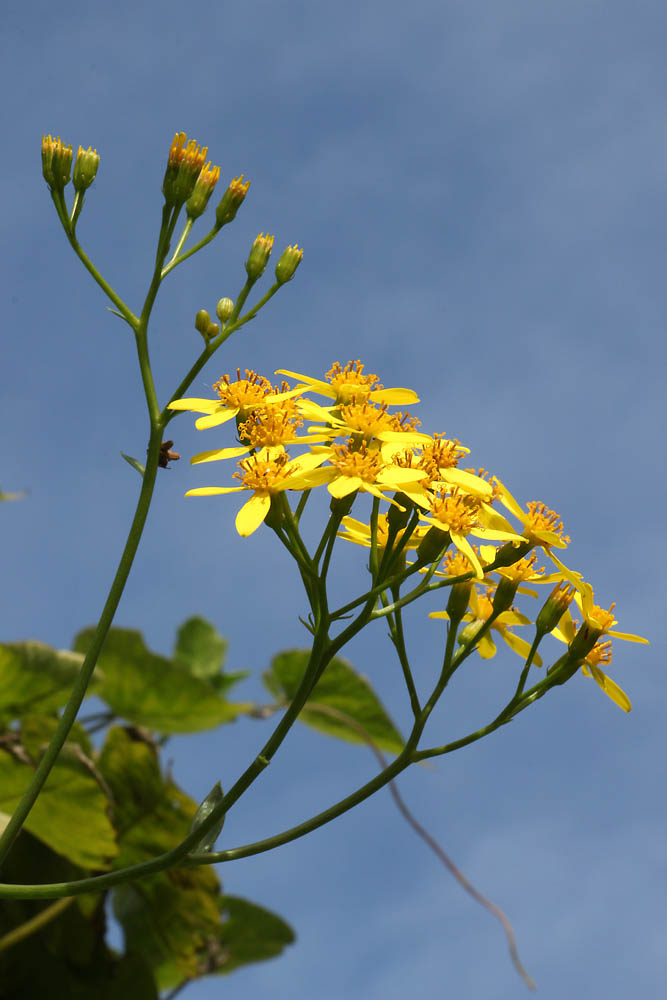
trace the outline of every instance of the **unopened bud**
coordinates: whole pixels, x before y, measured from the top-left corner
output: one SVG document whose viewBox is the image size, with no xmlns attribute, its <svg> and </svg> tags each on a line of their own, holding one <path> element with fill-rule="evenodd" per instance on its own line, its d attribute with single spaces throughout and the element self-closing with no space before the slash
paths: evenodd
<svg viewBox="0 0 667 1000">
<path fill-rule="evenodd" d="M 205 310 L 203 309 L 198 311 L 195 317 L 195 329 L 201 333 L 205 333 L 208 329 L 211 323 L 211 319 L 210 314 Z"/>
<path fill-rule="evenodd" d="M 303 257 L 303 250 L 295 246 L 288 246 L 282 253 L 276 265 L 275 272 L 276 281 L 281 285 L 292 279 Z"/>
<path fill-rule="evenodd" d="M 220 175 L 220 167 L 217 166 L 211 167 L 210 162 L 202 168 L 196 181 L 194 189 L 186 204 L 186 210 L 187 214 L 190 218 L 195 219 L 202 215 L 206 208 Z"/>
<path fill-rule="evenodd" d="M 506 577 L 502 577 L 495 592 L 493 600 L 493 611 L 499 614 L 510 609 L 518 588 L 519 580 L 512 580 Z"/>
<path fill-rule="evenodd" d="M 510 566 L 517 562 L 522 558 L 525 557 L 532 547 L 531 543 L 527 541 L 526 542 L 516 543 L 508 542 L 498 549 L 492 564 L 493 568 Z"/>
<path fill-rule="evenodd" d="M 176 134 L 170 148 L 162 189 L 167 205 L 173 207 L 183 205 L 193 192 L 195 185 L 206 159 L 208 147 L 201 148 L 194 140 L 186 141 L 186 133 L 182 132 Z"/>
<path fill-rule="evenodd" d="M 451 543 L 451 538 L 450 533 L 436 527 L 431 527 L 420 543 L 417 549 L 417 555 L 419 562 L 426 564 L 430 564 L 443 555 L 445 550 Z"/>
<path fill-rule="evenodd" d="M 266 267 L 273 247 L 274 237 L 267 234 L 260 233 L 253 243 L 248 259 L 245 266 L 249 278 L 252 282 L 257 281 L 264 271 Z"/>
<path fill-rule="evenodd" d="M 218 229 L 230 222 L 235 218 L 236 214 L 246 195 L 251 181 L 243 181 L 243 174 L 232 180 L 222 198 L 216 209 L 216 226 Z"/>
<path fill-rule="evenodd" d="M 73 154 L 71 146 L 67 146 L 62 143 L 60 138 L 55 139 L 51 135 L 42 137 L 42 159 L 43 175 L 47 183 L 52 190 L 62 192 L 70 179 Z"/>
<path fill-rule="evenodd" d="M 204 336 L 207 341 L 212 339 L 216 337 L 220 332 L 220 328 L 218 323 L 212 322 L 208 327 L 204 333 Z"/>
<path fill-rule="evenodd" d="M 536 623 L 537 632 L 545 635 L 556 628 L 561 618 L 571 603 L 575 593 L 575 588 L 563 581 L 555 586 L 537 616 Z"/>
<path fill-rule="evenodd" d="M 234 309 L 234 303 L 232 299 L 228 298 L 221 298 L 216 307 L 216 314 L 218 318 L 223 325 L 229 320 L 233 313 Z"/>
<path fill-rule="evenodd" d="M 100 160 L 98 153 L 90 147 L 86 150 L 79 146 L 72 176 L 73 185 L 76 191 L 83 192 L 91 186 L 96 176 Z"/>
<path fill-rule="evenodd" d="M 450 619 L 454 626 L 460 622 L 466 612 L 468 607 L 472 583 L 470 582 L 461 582 L 452 585 L 446 609 Z"/>
</svg>

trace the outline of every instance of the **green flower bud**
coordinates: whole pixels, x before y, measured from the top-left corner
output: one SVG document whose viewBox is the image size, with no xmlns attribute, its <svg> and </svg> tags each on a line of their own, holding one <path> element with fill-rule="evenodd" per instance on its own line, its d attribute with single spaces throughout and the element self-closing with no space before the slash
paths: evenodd
<svg viewBox="0 0 667 1000">
<path fill-rule="evenodd" d="M 71 146 L 64 145 L 59 138 L 57 140 L 49 136 L 43 136 L 42 143 L 42 161 L 43 175 L 47 183 L 52 190 L 62 192 L 70 179 L 73 154 Z"/>
<path fill-rule="evenodd" d="M 249 278 L 252 282 L 257 281 L 264 271 L 266 267 L 273 247 L 274 237 L 260 233 L 253 243 L 248 259 L 245 266 Z"/>
<path fill-rule="evenodd" d="M 80 145 L 77 154 L 72 177 L 73 185 L 76 191 L 83 192 L 93 184 L 99 166 L 100 158 L 96 151 L 89 146 L 86 151 Z"/>
<path fill-rule="evenodd" d="M 220 168 L 217 166 L 211 167 L 210 161 L 201 170 L 195 184 L 194 189 L 186 204 L 186 210 L 187 214 L 190 218 L 195 219 L 202 215 L 206 208 L 220 175 Z"/>
<path fill-rule="evenodd" d="M 465 581 L 452 585 L 446 609 L 450 620 L 454 626 L 460 622 L 467 610 L 471 591 L 472 583 L 468 581 Z"/>
<path fill-rule="evenodd" d="M 220 330 L 218 323 L 212 322 L 204 333 L 205 338 L 207 341 L 212 339 L 219 334 Z"/>
<path fill-rule="evenodd" d="M 170 148 L 167 165 L 162 188 L 166 204 L 172 207 L 181 206 L 191 195 L 206 159 L 208 148 L 198 146 L 194 140 L 186 141 L 186 134 L 182 132 L 176 134 Z"/>
<path fill-rule="evenodd" d="M 203 309 L 198 311 L 195 317 L 195 329 L 201 333 L 205 333 L 208 329 L 211 323 L 211 318 L 209 314 L 206 310 Z"/>
<path fill-rule="evenodd" d="M 441 529 L 435 527 L 431 527 L 420 543 L 417 549 L 417 556 L 419 561 L 425 564 L 430 564 L 443 555 L 445 550 L 451 543 L 451 538 L 450 533 Z"/>
<path fill-rule="evenodd" d="M 221 298 L 216 307 L 216 314 L 218 318 L 223 325 L 229 320 L 233 313 L 234 309 L 234 303 L 232 299 L 228 298 Z"/>
<path fill-rule="evenodd" d="M 493 600 L 493 608 L 495 612 L 501 613 L 510 609 L 518 588 L 519 580 L 512 580 L 506 577 L 502 577 L 497 587 Z"/>
<path fill-rule="evenodd" d="M 275 272 L 276 281 L 281 285 L 292 279 L 298 266 L 302 260 L 303 254 L 303 250 L 294 245 L 286 248 L 281 255 L 276 265 Z"/>
<path fill-rule="evenodd" d="M 235 218 L 236 214 L 246 195 L 251 182 L 242 180 L 244 175 L 240 175 L 232 180 L 216 209 L 216 228 L 219 229 L 226 224 L 230 222 Z"/>
<path fill-rule="evenodd" d="M 492 564 L 493 568 L 510 566 L 517 562 L 527 554 L 533 548 L 532 543 L 527 542 L 515 543 L 509 542 L 503 545 L 497 552 Z"/>
<path fill-rule="evenodd" d="M 571 603 L 575 593 L 575 588 L 564 581 L 555 586 L 537 616 L 536 623 L 537 632 L 544 635 L 556 628 L 561 618 Z"/>
</svg>

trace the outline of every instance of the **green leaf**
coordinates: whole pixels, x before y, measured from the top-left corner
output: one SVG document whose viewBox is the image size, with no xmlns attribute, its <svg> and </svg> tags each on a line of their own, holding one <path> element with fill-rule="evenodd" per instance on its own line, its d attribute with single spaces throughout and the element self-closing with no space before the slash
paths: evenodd
<svg viewBox="0 0 667 1000">
<path fill-rule="evenodd" d="M 114 910 L 124 929 L 128 948 L 140 954 L 154 974 L 161 989 L 167 989 L 186 979 L 200 975 L 199 955 L 209 937 L 218 933 L 220 884 L 212 867 L 203 866 L 194 868 L 173 868 L 118 887 L 114 891 Z M 113 867 L 123 867 L 146 860 L 172 849 L 188 835 L 197 811 L 196 803 L 161 773 L 156 746 L 138 731 L 115 726 L 109 730 L 97 764 L 112 791 L 114 822 L 119 832 L 119 853 Z"/>
<path fill-rule="evenodd" d="M 196 616 L 190 618 L 179 627 L 173 656 L 174 662 L 183 666 L 194 676 L 210 680 L 220 674 L 226 653 L 227 642 L 218 632 L 213 625 L 201 617 Z"/>
<path fill-rule="evenodd" d="M 107 814 L 109 801 L 96 777 L 92 762 L 85 759 L 81 748 L 75 749 L 76 744 L 70 744 L 70 750 L 65 749 L 51 772 L 41 793 L 26 820 L 25 828 L 54 850 L 82 868 L 91 869 L 108 869 L 110 860 L 117 854 L 116 835 Z M 16 807 L 32 776 L 34 770 L 23 747 L 18 742 L 0 750 L 0 827 L 4 828 L 9 817 Z"/>
<path fill-rule="evenodd" d="M 136 459 L 126 454 L 121 451 L 120 453 L 124 460 L 133 468 L 139 473 L 142 479 L 145 473 L 145 467 Z"/>
<path fill-rule="evenodd" d="M 220 904 L 223 922 L 215 947 L 213 942 L 209 942 L 208 953 L 211 972 L 227 974 L 243 965 L 273 958 L 279 955 L 286 946 L 294 942 L 295 935 L 291 927 L 280 917 L 256 904 L 237 897 L 224 895 Z"/>
<path fill-rule="evenodd" d="M 154 980 L 144 962 L 136 955 L 117 956 L 105 943 L 106 926 L 103 893 L 89 897 L 89 905 L 83 908 L 78 905 L 80 897 L 69 900 L 0 900 L 0 935 L 4 935 L 20 927 L 37 914 L 56 906 L 58 912 L 39 929 L 0 953 L 0 996 L 4 998 L 47 998 L 53 1000 L 155 1000 L 158 995 Z M 22 832 L 4 865 L 4 877 L 12 883 L 69 881 L 81 876 L 82 872 L 27 833 Z"/>
<path fill-rule="evenodd" d="M 0 716 L 8 721 L 18 718 L 27 713 L 48 714 L 66 703 L 73 682 L 78 673 L 83 658 L 80 654 L 56 649 L 38 641 L 25 641 L 0 645 Z"/>
<path fill-rule="evenodd" d="M 103 675 L 97 692 L 115 714 L 137 725 L 163 733 L 181 733 L 205 730 L 235 719 L 238 714 L 249 709 L 250 705 L 227 702 L 207 680 L 193 675 L 174 662 L 148 650 L 139 631 L 111 628 L 105 641 L 99 660 Z M 92 641 L 93 628 L 80 632 L 74 643 L 76 651 L 85 652 Z"/>
<path fill-rule="evenodd" d="M 350 664 L 335 657 L 326 668 L 299 717 L 300 721 L 325 733 L 350 742 L 367 744 L 362 731 L 368 734 L 380 749 L 397 754 L 403 750 L 404 740 L 364 676 L 356 672 Z M 310 655 L 310 651 L 290 650 L 279 654 L 273 658 L 270 670 L 264 673 L 263 680 L 267 688 L 275 696 L 292 701 L 307 666 Z M 346 722 L 349 717 L 358 728 Z"/>
</svg>

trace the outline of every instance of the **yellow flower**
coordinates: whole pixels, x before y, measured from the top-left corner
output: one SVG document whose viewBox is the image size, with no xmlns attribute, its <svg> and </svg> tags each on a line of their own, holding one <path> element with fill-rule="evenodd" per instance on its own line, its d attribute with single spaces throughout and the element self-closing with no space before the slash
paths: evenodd
<svg viewBox="0 0 667 1000">
<path fill-rule="evenodd" d="M 305 383 L 305 387 L 334 400 L 338 403 L 346 404 L 356 400 L 368 399 L 374 402 L 393 404 L 409 404 L 419 402 L 417 395 L 411 390 L 403 388 L 384 389 L 374 374 L 363 375 L 364 365 L 359 361 L 350 361 L 343 367 L 336 361 L 325 377 L 327 381 L 318 380 L 311 377 L 285 370 L 279 370 L 275 373 L 295 378 Z"/>
<path fill-rule="evenodd" d="M 511 631 L 512 627 L 531 625 L 532 623 L 527 617 L 514 610 L 509 610 L 500 613 L 484 634 L 478 640 L 477 650 L 482 658 L 487 659 L 496 656 L 497 648 L 490 632 L 494 631 L 512 650 L 525 660 L 530 652 L 531 645 Z M 470 592 L 469 602 L 471 610 L 464 615 L 462 620 L 469 623 L 459 636 L 459 641 L 469 641 L 490 617 L 493 611 L 493 593 L 490 589 L 480 595 L 473 586 Z M 429 618 L 449 618 L 446 611 L 430 613 Z M 535 654 L 532 662 L 538 666 L 543 665 L 539 655 Z"/>
<path fill-rule="evenodd" d="M 583 626 L 589 633 L 589 637 L 597 640 L 586 656 L 581 671 L 587 676 L 592 676 L 604 692 L 626 712 L 630 712 L 631 704 L 629 698 L 600 668 L 599 663 L 610 663 L 612 654 L 610 641 L 600 641 L 603 635 L 607 635 L 627 641 L 648 644 L 648 640 L 633 634 L 618 632 L 611 627 L 617 623 L 613 615 L 614 603 L 607 611 L 593 603 L 593 589 L 590 584 L 583 582 L 580 590 L 575 591 L 574 598 L 582 613 L 584 620 Z M 568 608 L 560 619 L 558 627 L 551 633 L 558 639 L 570 646 L 577 635 L 577 626 Z"/>
<path fill-rule="evenodd" d="M 241 441 L 248 443 L 237 447 L 210 450 L 194 455 L 191 460 L 191 464 L 197 464 L 242 456 L 253 451 L 257 452 L 258 458 L 271 459 L 283 453 L 287 445 L 303 443 L 309 444 L 327 441 L 326 437 L 304 439 L 296 433 L 303 422 L 297 413 L 293 399 L 284 399 L 270 405 L 259 405 L 238 428 Z"/>
<path fill-rule="evenodd" d="M 256 455 L 239 462 L 241 472 L 234 473 L 234 477 L 241 480 L 242 485 L 237 487 L 200 487 L 188 491 L 185 496 L 210 496 L 252 490 L 252 495 L 239 512 L 236 519 L 236 527 L 239 534 L 245 538 L 253 533 L 264 521 L 270 509 L 272 497 L 287 489 L 308 489 L 317 484 L 317 468 L 312 471 L 311 455 L 290 461 L 285 453 L 274 459 L 261 459 Z M 309 471 L 312 478 L 311 486 L 307 484 Z"/>
<path fill-rule="evenodd" d="M 200 430 L 210 428 L 226 422 L 238 416 L 240 420 L 246 419 L 254 409 L 261 405 L 282 400 L 300 394 L 303 390 L 299 388 L 289 391 L 274 389 L 270 381 L 251 370 L 245 369 L 246 378 L 241 378 L 240 369 L 237 369 L 237 379 L 233 382 L 228 375 L 224 375 L 212 386 L 218 394 L 219 400 L 200 398 L 188 398 L 175 400 L 167 405 L 170 410 L 186 410 L 206 414 L 196 420 L 195 425 Z"/>
<path fill-rule="evenodd" d="M 374 450 L 364 443 L 357 447 L 353 441 L 343 445 L 333 443 L 330 447 L 316 448 L 314 452 L 320 455 L 323 462 L 328 459 L 331 464 L 320 471 L 323 476 L 328 473 L 328 489 L 330 494 L 338 500 L 358 491 L 367 492 L 378 498 L 394 502 L 385 496 L 385 492 L 401 492 L 418 503 L 424 503 L 427 494 L 420 485 L 420 480 L 426 476 L 425 472 L 419 470 L 405 469 L 386 464 L 379 450 Z"/>
<path fill-rule="evenodd" d="M 465 555 L 480 580 L 484 575 L 480 561 L 467 539 L 467 535 L 493 540 L 518 541 L 522 540 L 515 532 L 487 527 L 485 523 L 486 515 L 480 500 L 455 489 L 449 493 L 441 491 L 431 496 L 428 502 L 428 514 L 423 519 L 429 524 L 449 533 L 453 544 Z"/>
</svg>

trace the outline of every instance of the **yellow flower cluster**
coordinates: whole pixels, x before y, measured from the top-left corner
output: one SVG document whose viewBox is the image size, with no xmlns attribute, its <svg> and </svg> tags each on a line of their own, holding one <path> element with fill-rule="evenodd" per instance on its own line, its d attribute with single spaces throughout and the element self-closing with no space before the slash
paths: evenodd
<svg viewBox="0 0 667 1000">
<path fill-rule="evenodd" d="M 195 426 L 202 430 L 236 419 L 239 445 L 206 451 L 192 457 L 193 465 L 237 457 L 239 470 L 232 475 L 241 485 L 201 487 L 188 491 L 187 496 L 206 496 L 237 492 L 251 492 L 236 518 L 236 527 L 241 536 L 251 535 L 267 518 L 273 498 L 286 491 L 306 491 L 325 485 L 333 498 L 341 499 L 365 492 L 403 511 L 406 504 L 419 513 L 419 523 L 404 548 L 416 548 L 433 527 L 454 545 L 445 555 L 439 574 L 466 582 L 468 609 L 462 617 L 464 638 L 474 636 L 493 615 L 491 627 L 482 633 L 476 648 L 485 659 L 497 652 L 491 630 L 521 656 L 526 658 L 531 646 L 512 629 L 533 623 L 511 606 L 494 615 L 494 599 L 499 587 L 538 597 L 533 585 L 556 585 L 545 607 L 553 617 L 547 629 L 564 642 L 581 650 L 582 669 L 623 709 L 629 712 L 630 700 L 599 667 L 611 660 L 611 645 L 605 635 L 645 643 L 640 637 L 613 631 L 614 615 L 594 604 L 592 589 L 580 574 L 567 568 L 553 550 L 562 550 L 570 542 L 559 516 L 540 502 L 529 502 L 524 510 L 501 481 L 482 470 L 458 468 L 468 449 L 455 439 L 418 432 L 419 421 L 405 412 L 390 412 L 390 407 L 418 403 L 418 396 L 408 388 L 383 388 L 376 375 L 365 373 L 363 363 L 353 360 L 344 365 L 335 363 L 322 381 L 284 369 L 276 373 L 297 381 L 276 386 L 253 371 L 236 372 L 236 380 L 224 375 L 214 386 L 218 399 L 178 399 L 169 408 L 202 413 Z M 370 547 L 372 527 L 345 516 L 339 537 Z M 379 515 L 375 529 L 378 550 L 401 537 L 391 534 L 386 513 Z M 540 548 L 554 566 L 549 573 L 537 566 L 536 548 Z M 574 597 L 584 621 L 578 631 L 568 609 Z M 325 404 L 313 400 L 312 395 L 325 397 Z M 518 521 L 513 525 L 499 507 Z M 449 617 L 445 611 L 433 613 L 433 617 Z M 294 457 L 289 453 L 296 447 L 301 451 Z"/>
</svg>

